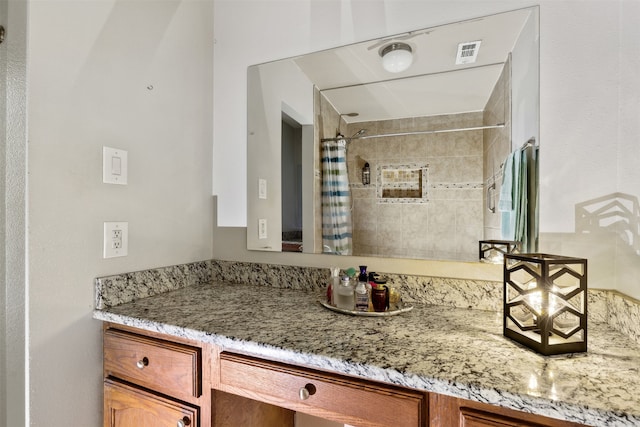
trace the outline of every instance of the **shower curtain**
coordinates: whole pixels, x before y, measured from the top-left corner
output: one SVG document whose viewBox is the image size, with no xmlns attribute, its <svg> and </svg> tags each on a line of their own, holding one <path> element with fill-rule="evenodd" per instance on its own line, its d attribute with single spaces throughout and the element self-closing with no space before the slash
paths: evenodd
<svg viewBox="0 0 640 427">
<path fill-rule="evenodd" d="M 352 233 L 351 200 L 346 159 L 346 142 L 343 138 L 336 141 L 326 141 L 322 143 L 322 220 L 323 252 L 344 255 L 352 255 Z"/>
</svg>

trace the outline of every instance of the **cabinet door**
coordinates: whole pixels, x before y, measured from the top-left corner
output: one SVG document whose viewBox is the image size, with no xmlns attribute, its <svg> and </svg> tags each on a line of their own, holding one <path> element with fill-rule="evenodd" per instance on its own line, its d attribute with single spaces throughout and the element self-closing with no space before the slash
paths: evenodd
<svg viewBox="0 0 640 427">
<path fill-rule="evenodd" d="M 104 386 L 104 427 L 199 427 L 199 412 L 198 408 L 168 399 L 143 390 L 107 379 Z"/>
</svg>

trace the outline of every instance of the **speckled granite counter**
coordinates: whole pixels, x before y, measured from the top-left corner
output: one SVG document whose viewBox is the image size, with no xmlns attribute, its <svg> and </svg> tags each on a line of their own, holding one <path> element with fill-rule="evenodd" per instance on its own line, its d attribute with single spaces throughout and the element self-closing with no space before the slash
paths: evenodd
<svg viewBox="0 0 640 427">
<path fill-rule="evenodd" d="M 416 304 L 412 311 L 399 316 L 376 318 L 347 316 L 327 310 L 318 303 L 319 296 L 305 291 L 217 282 L 213 284 L 195 285 L 93 312 L 96 319 L 221 345 L 226 350 L 243 352 L 270 359 L 293 363 L 483 402 L 595 426 L 640 426 L 640 346 L 628 338 L 604 325 L 590 324 L 588 354 L 574 357 L 543 357 L 502 337 L 502 316 L 495 312 Z"/>
</svg>

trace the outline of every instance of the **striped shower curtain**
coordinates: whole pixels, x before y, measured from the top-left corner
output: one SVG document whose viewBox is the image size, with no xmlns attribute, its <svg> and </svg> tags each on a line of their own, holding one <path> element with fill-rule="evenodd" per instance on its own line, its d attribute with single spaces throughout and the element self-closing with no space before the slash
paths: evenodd
<svg viewBox="0 0 640 427">
<path fill-rule="evenodd" d="M 326 141 L 322 143 L 322 220 L 323 252 L 344 255 L 352 255 L 352 233 L 351 200 L 346 159 L 346 142 L 343 138 L 337 141 Z"/>
</svg>

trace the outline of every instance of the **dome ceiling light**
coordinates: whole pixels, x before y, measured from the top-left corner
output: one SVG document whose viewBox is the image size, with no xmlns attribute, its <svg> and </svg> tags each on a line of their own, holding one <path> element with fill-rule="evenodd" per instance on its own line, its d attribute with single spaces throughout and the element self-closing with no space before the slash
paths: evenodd
<svg viewBox="0 0 640 427">
<path fill-rule="evenodd" d="M 392 73 L 398 73 L 407 70 L 411 65 L 413 61 L 413 55 L 411 47 L 408 44 L 400 42 L 392 43 L 382 48 L 379 53 L 382 58 L 382 65 L 385 70 Z"/>
</svg>

